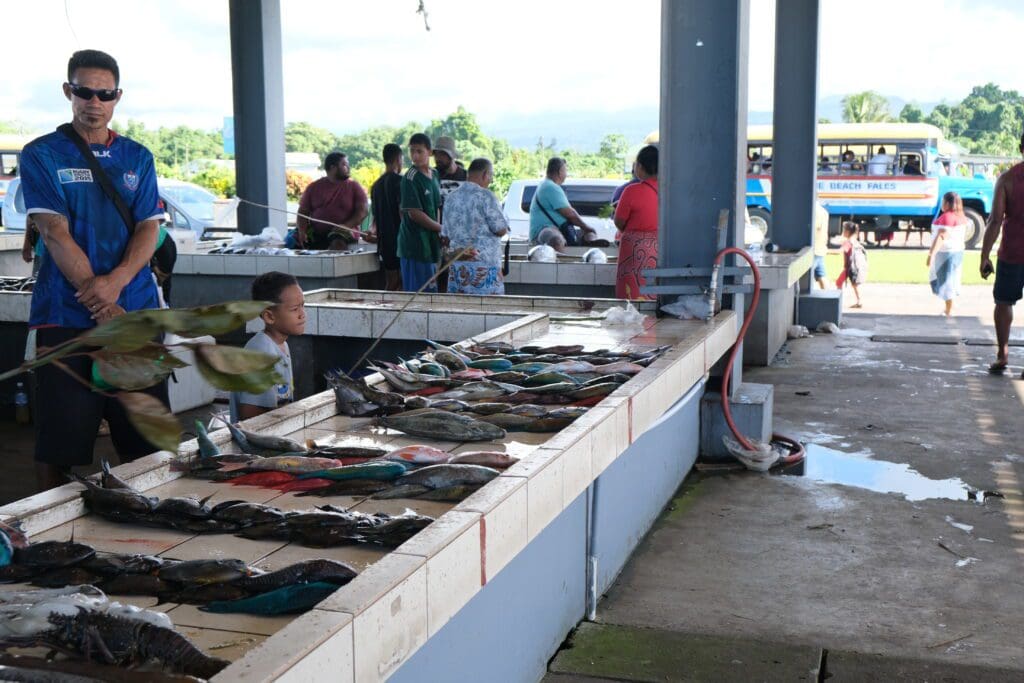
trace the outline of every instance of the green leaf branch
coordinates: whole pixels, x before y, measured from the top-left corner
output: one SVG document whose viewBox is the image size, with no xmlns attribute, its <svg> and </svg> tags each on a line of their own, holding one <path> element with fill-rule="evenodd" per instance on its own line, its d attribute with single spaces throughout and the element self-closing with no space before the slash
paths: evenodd
<svg viewBox="0 0 1024 683">
<path fill-rule="evenodd" d="M 131 312 L 113 319 L 65 343 L 41 350 L 36 358 L 0 375 L 0 382 L 50 363 L 98 393 L 115 397 L 122 403 L 133 426 L 155 446 L 163 450 L 176 451 L 180 440 L 180 423 L 159 400 L 140 391 L 164 380 L 176 369 L 189 366 L 173 353 L 174 348 L 186 348 L 192 351 L 196 367 L 210 384 L 221 390 L 259 393 L 282 381 L 275 369 L 277 356 L 230 346 L 195 342 L 190 338 L 222 335 L 239 327 L 257 316 L 271 304 L 265 302 L 237 301 L 188 309 L 155 309 Z M 68 358 L 87 356 L 95 362 L 92 382 L 71 371 L 65 362 Z M 167 334 L 177 335 L 182 341 L 167 343 L 159 341 Z"/>
</svg>

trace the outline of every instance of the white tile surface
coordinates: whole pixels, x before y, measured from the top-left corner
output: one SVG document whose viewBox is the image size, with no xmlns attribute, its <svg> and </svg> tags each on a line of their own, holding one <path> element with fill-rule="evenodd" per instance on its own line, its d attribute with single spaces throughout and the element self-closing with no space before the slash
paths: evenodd
<svg viewBox="0 0 1024 683">
<path fill-rule="evenodd" d="M 371 336 L 372 330 L 372 310 L 363 308 L 343 308 L 331 306 L 317 306 L 318 316 L 319 334 L 326 336 L 343 336 L 367 338 Z"/>
<path fill-rule="evenodd" d="M 593 264 L 581 263 L 561 263 L 556 266 L 556 281 L 558 284 L 577 285 L 593 285 L 595 281 L 595 267 Z"/>
<path fill-rule="evenodd" d="M 224 256 L 219 254 L 195 254 L 193 257 L 194 273 L 199 274 L 224 275 Z"/>
<path fill-rule="evenodd" d="M 227 254 L 223 256 L 224 260 L 224 275 L 240 275 L 255 276 L 263 271 L 258 271 L 257 264 L 257 256 L 238 254 Z"/>
<path fill-rule="evenodd" d="M 460 341 L 484 333 L 486 329 L 486 317 L 483 312 L 475 313 L 452 313 L 434 312 L 429 315 L 428 336 L 432 339 L 440 341 Z"/>
<path fill-rule="evenodd" d="M 290 257 L 286 256 L 279 256 L 273 255 L 263 256 L 261 255 L 256 257 L 257 265 L 257 272 L 261 274 L 273 271 L 288 272 Z"/>
<path fill-rule="evenodd" d="M 426 567 L 421 567 L 372 604 L 363 612 L 355 616 L 353 623 L 354 635 L 355 680 L 359 682 L 385 680 L 425 642 L 428 636 Z"/>
<path fill-rule="evenodd" d="M 397 321 L 384 333 L 386 327 L 399 315 L 397 311 L 375 310 L 372 315 L 372 336 L 376 337 L 384 334 L 384 338 L 393 339 L 420 340 L 428 336 L 428 317 L 435 315 L 426 313 L 421 311 L 407 310 L 398 317 Z"/>
<path fill-rule="evenodd" d="M 564 451 L 561 459 L 563 463 L 563 498 L 565 506 L 569 504 L 589 486 L 592 480 L 592 432 L 588 431 Z"/>
<path fill-rule="evenodd" d="M 355 681 L 354 662 L 353 625 L 348 622 L 316 649 L 301 659 L 293 666 L 275 680 L 279 683 L 306 683 L 312 681 L 333 681 L 349 683 Z M 296 643 L 291 639 L 287 639 L 286 644 L 294 649 Z M 302 634 L 298 637 L 302 640 L 308 639 L 308 634 Z"/>
<path fill-rule="evenodd" d="M 322 267 L 319 256 L 292 256 L 287 258 L 288 266 L 288 272 L 297 277 L 314 277 L 318 278 L 322 277 Z"/>
<path fill-rule="evenodd" d="M 541 263 L 524 262 L 521 264 L 520 281 L 524 283 L 537 284 L 555 284 L 557 281 L 557 264 Z"/>
</svg>

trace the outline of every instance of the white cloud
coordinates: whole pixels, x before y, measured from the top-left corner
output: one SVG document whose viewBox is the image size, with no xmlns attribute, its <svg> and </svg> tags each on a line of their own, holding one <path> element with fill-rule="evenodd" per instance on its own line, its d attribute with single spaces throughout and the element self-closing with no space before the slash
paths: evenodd
<svg viewBox="0 0 1024 683">
<path fill-rule="evenodd" d="M 500 3 L 459 0 L 426 0 L 431 30 L 425 31 L 414 0 L 382 0 L 371 4 L 330 0 L 281 0 L 286 120 L 305 120 L 339 131 L 439 117 L 461 104 L 485 118 L 557 110 L 614 110 L 657 105 L 659 86 L 660 1 L 619 2 L 576 0 L 522 0 Z M 121 63 L 125 93 L 117 118 L 140 118 L 150 125 L 188 125 L 216 129 L 232 107 L 227 3 L 221 0 L 67 0 L 49 0 L 39 0 L 5 6 L 5 52 L 8 57 L 0 99 L 0 119 L 19 119 L 46 129 L 67 118 L 67 105 L 58 91 L 69 53 L 81 46 L 110 51 Z M 868 89 L 919 101 L 959 100 L 975 85 L 992 81 L 1005 88 L 1024 90 L 1016 45 L 1024 30 L 1024 7 L 1015 1 L 921 0 L 823 0 L 818 94 L 822 97 Z M 774 0 L 751 0 L 750 109 L 771 109 Z"/>
</svg>

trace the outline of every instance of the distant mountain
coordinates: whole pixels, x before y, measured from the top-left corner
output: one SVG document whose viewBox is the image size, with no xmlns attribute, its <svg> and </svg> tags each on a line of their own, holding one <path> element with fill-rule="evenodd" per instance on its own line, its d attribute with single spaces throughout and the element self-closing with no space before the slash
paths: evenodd
<svg viewBox="0 0 1024 683">
<path fill-rule="evenodd" d="M 546 145 L 553 140 L 558 149 L 573 149 L 583 152 L 597 151 L 601 141 L 606 134 L 617 133 L 624 135 L 631 144 L 638 144 L 650 133 L 657 129 L 659 116 L 657 105 L 616 111 L 565 111 L 521 114 L 513 113 L 491 118 L 480 117 L 481 128 L 489 135 L 507 140 L 513 147 L 534 148 L 541 137 Z"/>
<path fill-rule="evenodd" d="M 656 105 L 615 111 L 573 111 L 515 114 L 506 114 L 495 117 L 480 117 L 481 128 L 489 135 L 507 140 L 513 147 L 534 148 L 541 137 L 546 145 L 554 139 L 557 149 L 573 149 L 583 152 L 597 151 L 602 137 L 613 132 L 623 134 L 631 145 L 639 144 L 650 133 L 658 128 L 659 111 Z M 818 118 L 825 118 L 833 122 L 842 122 L 842 95 L 830 95 L 820 99 L 817 106 Z M 748 124 L 767 124 L 772 122 L 773 111 L 749 111 Z M 890 110 L 895 118 L 909 100 L 889 95 Z M 915 102 L 927 115 L 939 102 Z"/>
</svg>

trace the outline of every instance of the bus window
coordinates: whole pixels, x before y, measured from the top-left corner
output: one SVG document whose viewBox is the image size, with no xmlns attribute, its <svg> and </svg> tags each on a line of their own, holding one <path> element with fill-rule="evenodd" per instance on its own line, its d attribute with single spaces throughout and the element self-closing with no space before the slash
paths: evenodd
<svg viewBox="0 0 1024 683">
<path fill-rule="evenodd" d="M 922 168 L 921 155 L 913 153 L 904 153 L 899 156 L 898 161 L 898 166 L 901 171 L 901 175 L 908 176 L 924 176 Z"/>
</svg>

